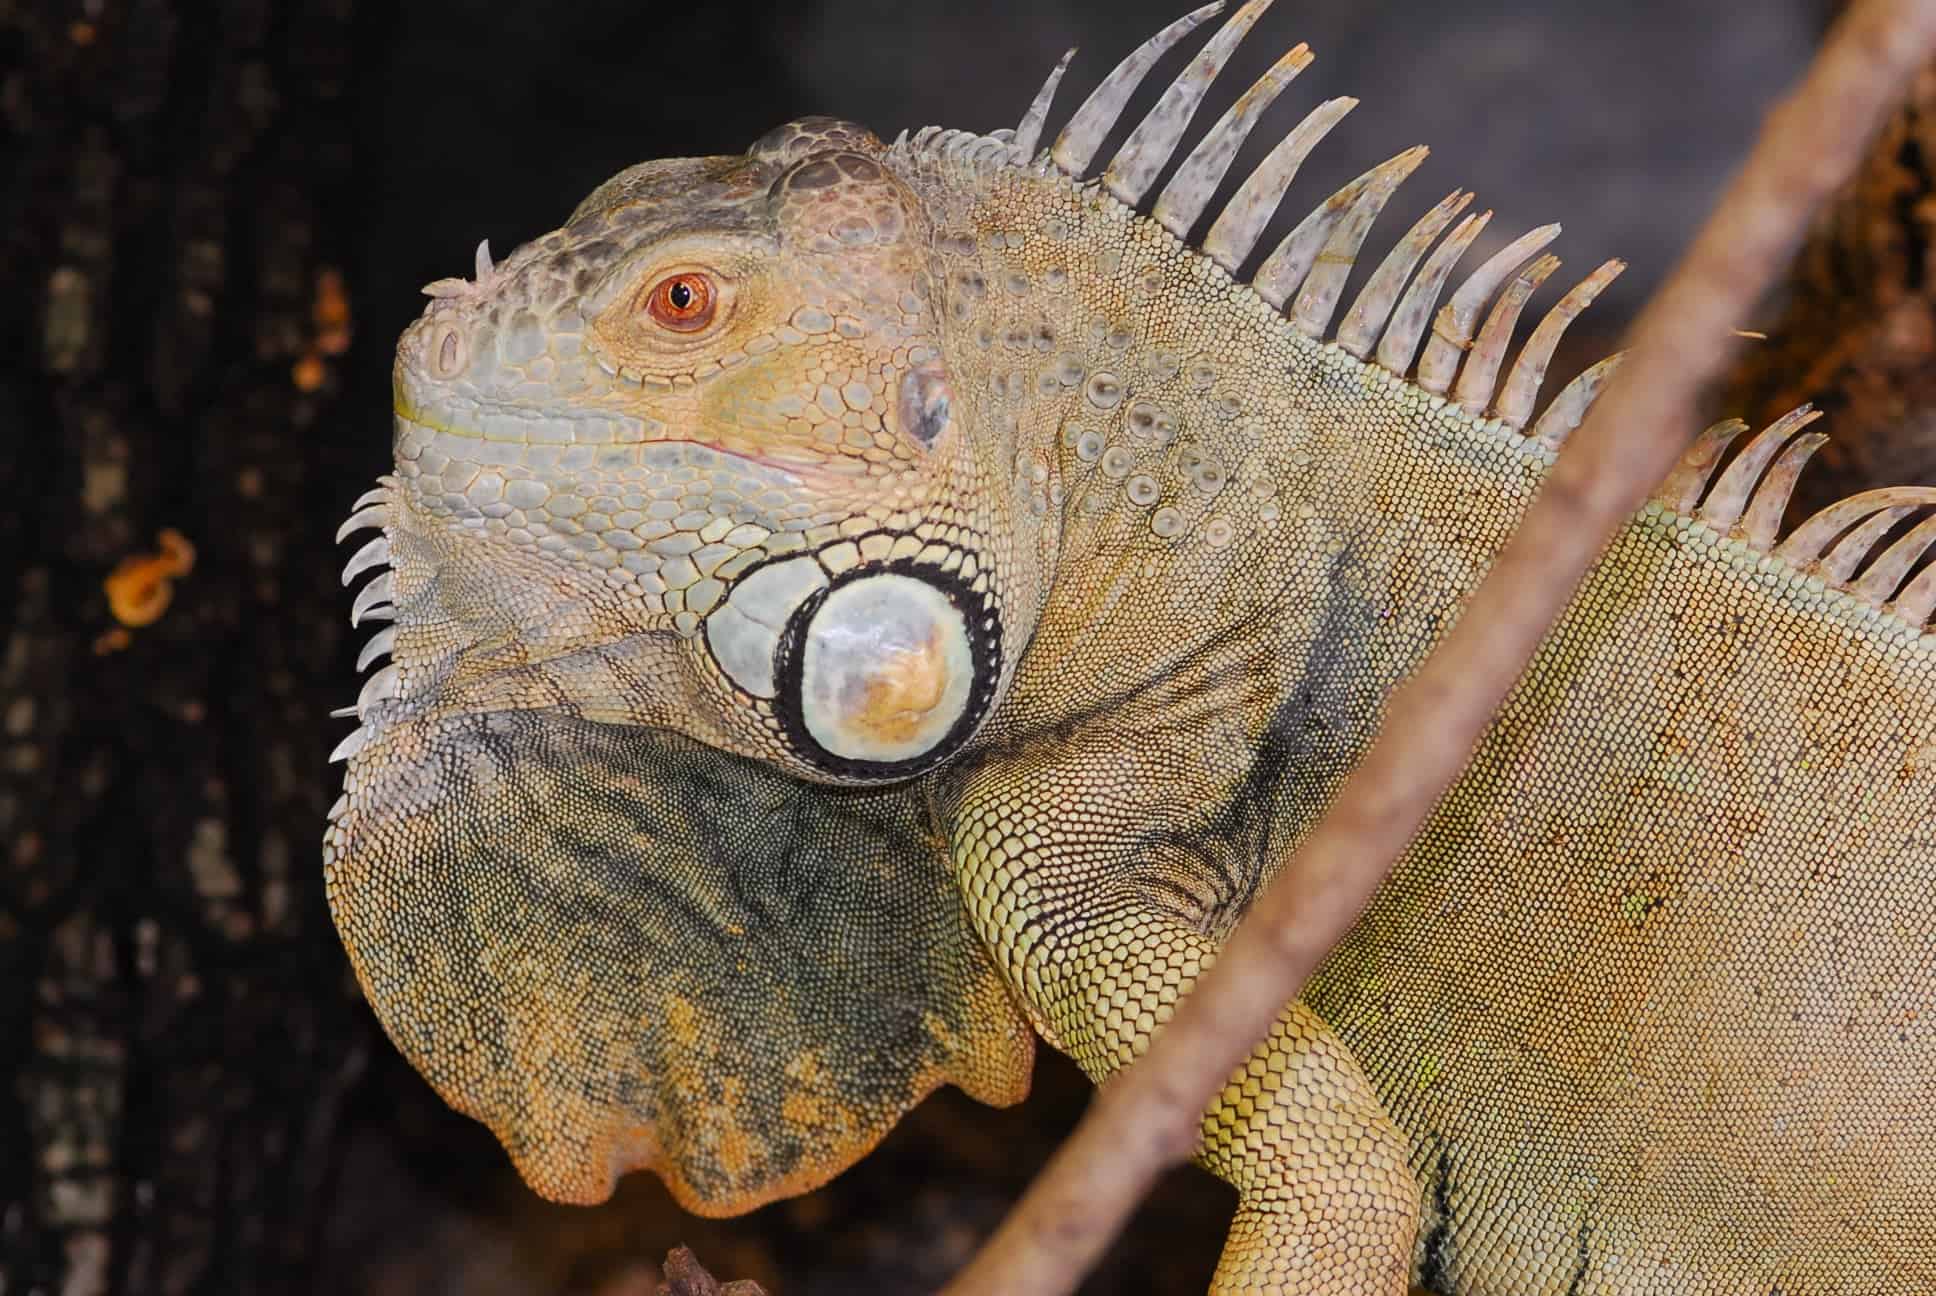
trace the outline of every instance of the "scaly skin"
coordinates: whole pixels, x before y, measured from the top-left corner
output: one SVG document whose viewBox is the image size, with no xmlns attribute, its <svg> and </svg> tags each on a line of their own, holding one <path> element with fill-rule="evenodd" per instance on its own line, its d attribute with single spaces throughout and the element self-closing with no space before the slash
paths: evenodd
<svg viewBox="0 0 1936 1296">
<path fill-rule="evenodd" d="M 1539 482 L 1549 450 L 1310 335 L 1304 298 L 1286 315 L 1151 221 L 1006 139 L 926 135 L 888 149 L 859 127 L 809 118 L 733 157 L 644 164 L 600 187 L 564 226 L 438 296 L 398 346 L 396 467 L 360 518 L 385 535 L 355 566 L 389 562 L 395 665 L 368 689 L 325 848 L 327 892 L 357 972 L 390 1035 L 451 1103 L 491 1125 L 538 1192 L 600 1201 L 622 1171 L 651 1166 L 693 1210 L 737 1212 L 837 1174 L 938 1082 L 1006 1103 L 1025 1090 L 1032 1028 L 1099 1079 L 1140 1053 L 1364 748 L 1388 693 L 1459 611 Z M 1923 629 L 1765 552 L 1770 480 L 1731 537 L 1723 481 L 1702 508 L 1650 505 L 1614 543 L 1431 823 L 1354 931 L 1205 1115 L 1201 1161 L 1241 1193 L 1216 1291 L 1513 1292 L 1911 1293 L 1936 1287 L 1936 859 L 1926 810 L 1936 789 L 1936 643 Z M 657 293 L 698 282 L 717 309 L 690 329 Z"/>
</svg>

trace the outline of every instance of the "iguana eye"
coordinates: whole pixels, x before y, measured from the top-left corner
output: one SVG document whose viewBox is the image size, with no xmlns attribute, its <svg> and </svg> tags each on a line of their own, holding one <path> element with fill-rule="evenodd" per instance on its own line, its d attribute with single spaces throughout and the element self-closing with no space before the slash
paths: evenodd
<svg viewBox="0 0 1936 1296">
<path fill-rule="evenodd" d="M 668 276 L 653 287 L 647 298 L 646 309 L 655 321 L 666 328 L 683 333 L 695 332 L 709 324 L 714 317 L 718 295 L 711 279 L 702 273 L 687 271 Z"/>
</svg>

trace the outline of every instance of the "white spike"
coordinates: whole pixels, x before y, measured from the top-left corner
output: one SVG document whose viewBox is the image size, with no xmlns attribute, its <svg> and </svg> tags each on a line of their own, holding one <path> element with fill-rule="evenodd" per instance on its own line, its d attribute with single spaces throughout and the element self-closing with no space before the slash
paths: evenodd
<svg viewBox="0 0 1936 1296">
<path fill-rule="evenodd" d="M 329 718 L 336 719 L 354 717 L 359 715 L 357 706 L 353 704 L 348 706 L 331 709 L 328 713 Z"/>
<path fill-rule="evenodd" d="M 1533 429 L 1533 438 L 1538 445 L 1556 451 L 1581 423 L 1591 406 L 1619 366 L 1624 354 L 1617 352 L 1603 359 L 1580 374 L 1566 386 L 1547 409 Z"/>
<path fill-rule="evenodd" d="M 1416 383 L 1425 390 L 1442 395 L 1448 390 L 1460 364 L 1471 345 L 1479 314 L 1499 286 L 1561 233 L 1558 223 L 1532 229 L 1489 259 L 1465 281 L 1433 319 L 1432 334 L 1418 368 Z"/>
<path fill-rule="evenodd" d="M 1349 182 L 1307 215 L 1277 246 L 1258 267 L 1251 281 L 1258 294 L 1274 308 L 1282 309 L 1285 301 L 1301 284 L 1323 245 L 1369 183 L 1369 172 Z"/>
<path fill-rule="evenodd" d="M 1749 429 L 1748 425 L 1740 419 L 1725 419 L 1711 425 L 1695 437 L 1667 476 L 1651 495 L 1651 499 L 1683 517 L 1692 517 L 1720 460 L 1732 442 Z"/>
<path fill-rule="evenodd" d="M 384 628 L 373 635 L 360 652 L 355 664 L 355 670 L 359 673 L 368 668 L 376 659 L 392 651 L 396 631 L 393 624 Z"/>
<path fill-rule="evenodd" d="M 1775 555 L 1803 568 L 1821 556 L 1830 541 L 1872 513 L 1886 513 L 1894 508 L 1898 515 L 1927 504 L 1936 504 L 1936 491 L 1928 486 L 1885 486 L 1879 490 L 1865 490 L 1820 510 L 1792 532 L 1775 551 Z M 1865 524 L 1836 546 L 1837 550 L 1865 529 Z"/>
<path fill-rule="evenodd" d="M 1936 515 L 1925 519 L 1886 550 L 1866 569 L 1854 588 L 1855 595 L 1874 606 L 1881 606 L 1893 597 L 1914 566 L 1936 542 Z"/>
<path fill-rule="evenodd" d="M 1614 259 L 1603 264 L 1566 294 L 1544 317 L 1527 340 L 1510 372 L 1495 412 L 1507 426 L 1522 428 L 1530 417 L 1539 390 L 1559 341 L 1568 327 L 1626 267 L 1625 261 Z"/>
<path fill-rule="evenodd" d="M 1816 451 L 1828 441 L 1826 434 L 1816 432 L 1797 437 L 1782 450 L 1754 490 L 1739 529 L 1749 546 L 1757 552 L 1766 553 L 1773 548 L 1783 518 L 1802 470 Z"/>
<path fill-rule="evenodd" d="M 1235 102 L 1186 159 L 1157 198 L 1152 217 L 1178 238 L 1184 240 L 1207 206 L 1257 119 L 1312 59 L 1307 45 L 1301 44 L 1290 51 Z"/>
<path fill-rule="evenodd" d="M 1472 200 L 1473 193 L 1456 190 L 1423 216 L 1389 253 L 1364 286 L 1337 334 L 1338 346 L 1362 360 L 1368 356 L 1388 318 L 1404 284 L 1433 241 Z"/>
<path fill-rule="evenodd" d="M 1875 521 L 1870 515 L 1885 513 L 1894 505 L 1906 510 L 1931 500 L 1931 496 L 1912 486 L 1866 491 L 1841 499 L 1816 512 L 1794 528 L 1775 550 L 1775 555 L 1799 567 L 1805 567 L 1816 562 L 1832 542 L 1858 523 L 1868 520 L 1858 531 L 1864 530 Z M 1850 537 L 1845 537 L 1837 549 L 1841 549 Z"/>
<path fill-rule="evenodd" d="M 387 536 L 378 536 L 361 547 L 346 564 L 341 577 L 342 582 L 346 587 L 358 575 L 370 568 L 387 564 L 390 559 L 390 548 Z"/>
<path fill-rule="evenodd" d="M 375 610 L 381 605 L 389 605 L 393 597 L 392 572 L 384 571 L 361 588 L 357 593 L 353 601 L 350 617 L 352 628 L 360 625 L 365 619 L 374 619 Z"/>
<path fill-rule="evenodd" d="M 1306 216 L 1259 266 L 1253 278 L 1254 289 L 1273 307 L 1280 308 L 1303 283 L 1331 236 L 1361 198 L 1390 167 L 1408 168 L 1417 166 L 1416 147 L 1375 167 L 1346 184 Z"/>
<path fill-rule="evenodd" d="M 1246 0 L 1180 73 L 1118 151 L 1103 175 L 1104 186 L 1117 198 L 1132 207 L 1141 201 L 1172 155 L 1212 82 L 1220 73 L 1230 54 L 1273 0 Z"/>
<path fill-rule="evenodd" d="M 1429 155 L 1429 149 L 1418 145 L 1374 169 L 1365 188 L 1320 251 L 1290 311 L 1293 324 L 1312 338 L 1322 337 L 1329 326 L 1346 281 L 1373 223 L 1397 189 Z"/>
<path fill-rule="evenodd" d="M 1129 98 L 1157 60 L 1181 39 L 1224 8 L 1224 0 L 1216 0 L 1169 24 L 1119 63 L 1077 111 L 1056 140 L 1051 156 L 1058 168 L 1073 178 L 1082 179 L 1100 146 L 1115 125 Z"/>
<path fill-rule="evenodd" d="M 1230 274 L 1235 275 L 1255 245 L 1301 165 L 1315 147 L 1359 101 L 1351 98 L 1337 98 L 1322 103 L 1303 119 L 1252 172 L 1219 215 L 1203 242 L 1203 252 Z"/>
<path fill-rule="evenodd" d="M 1797 432 L 1821 415 L 1810 406 L 1803 405 L 1779 419 L 1750 441 L 1729 465 L 1702 504 L 1695 516 L 1722 534 L 1730 533 L 1742 516 L 1766 467 Z"/>
<path fill-rule="evenodd" d="M 354 513 L 340 526 L 334 541 L 339 544 L 350 535 L 360 530 L 368 528 L 382 528 L 387 524 L 389 510 L 387 504 L 378 504 L 363 508 Z"/>
<path fill-rule="evenodd" d="M 1875 548 L 1883 536 L 1904 518 L 1914 511 L 1914 505 L 1900 505 L 1880 510 L 1854 529 L 1835 545 L 1821 562 L 1821 578 L 1839 588 L 1847 588 L 1856 570 Z"/>
<path fill-rule="evenodd" d="M 489 246 L 488 239 L 482 239 L 475 250 L 475 282 L 479 288 L 487 287 L 496 274 Z"/>
<path fill-rule="evenodd" d="M 1059 84 L 1077 50 L 1072 46 L 1059 60 L 1038 92 L 1014 133 L 1011 143 L 1013 151 L 1018 160 L 1025 162 L 1032 159 L 1038 147 L 1044 126 Z"/>
<path fill-rule="evenodd" d="M 1902 591 L 1890 606 L 1890 610 L 1919 630 L 1925 628 L 1933 609 L 1936 609 L 1936 565 L 1924 568 Z"/>
<path fill-rule="evenodd" d="M 1498 375 L 1519 320 L 1530 297 L 1561 264 L 1557 257 L 1547 254 L 1536 259 L 1519 273 L 1496 302 L 1472 349 L 1461 368 L 1452 398 L 1466 413 L 1481 416 L 1491 402 Z"/>
<path fill-rule="evenodd" d="M 1419 339 L 1455 264 L 1491 220 L 1492 211 L 1465 216 L 1442 245 L 1432 252 L 1423 268 L 1404 293 L 1378 347 L 1378 363 L 1389 371 L 1402 377 L 1408 374 L 1417 353 Z"/>
<path fill-rule="evenodd" d="M 366 491 L 351 504 L 351 513 L 359 511 L 372 504 L 385 503 L 390 499 L 390 488 L 386 485 L 380 485 Z"/>
<path fill-rule="evenodd" d="M 368 743 L 372 733 L 367 726 L 360 726 L 353 730 L 333 749 L 328 758 L 330 764 L 354 758 Z"/>
<path fill-rule="evenodd" d="M 367 718 L 368 712 L 377 702 L 391 699 L 399 695 L 401 684 L 400 669 L 393 663 L 372 674 L 359 692 L 356 707 L 359 718 Z"/>
<path fill-rule="evenodd" d="M 338 821 L 346 812 L 349 806 L 349 799 L 346 792 L 338 797 L 326 813 L 326 819 L 331 822 Z"/>
</svg>

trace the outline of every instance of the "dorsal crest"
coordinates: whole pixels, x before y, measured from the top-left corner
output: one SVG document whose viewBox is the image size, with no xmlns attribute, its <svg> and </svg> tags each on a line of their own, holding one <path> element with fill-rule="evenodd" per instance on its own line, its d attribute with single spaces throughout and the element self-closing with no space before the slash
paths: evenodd
<svg viewBox="0 0 1936 1296">
<path fill-rule="evenodd" d="M 1128 54 L 1086 99 L 1048 146 L 1043 146 L 1057 90 L 1075 50 L 1058 61 L 1016 128 L 982 135 L 929 127 L 895 144 L 979 169 L 1027 168 L 1097 190 L 1138 211 L 1235 279 L 1249 266 L 1248 285 L 1305 336 L 1327 343 L 1552 454 L 1579 425 L 1621 360 L 1615 353 L 1575 376 L 1535 415 L 1541 388 L 1565 330 L 1627 267 L 1610 259 L 1571 285 L 1514 347 L 1522 315 L 1562 262 L 1546 250 L 1561 233 L 1557 223 L 1533 227 L 1463 274 L 1459 264 L 1493 219 L 1492 211 L 1469 211 L 1474 194 L 1456 189 L 1420 216 L 1381 259 L 1342 312 L 1344 290 L 1376 220 L 1428 153 L 1419 145 L 1367 170 L 1323 200 L 1260 258 L 1262 237 L 1304 162 L 1358 101 L 1325 99 L 1294 125 L 1213 216 L 1210 208 L 1242 145 L 1268 109 L 1314 58 L 1300 43 L 1272 65 L 1185 154 L 1183 139 L 1208 90 L 1272 0 L 1246 0 L 1213 34 L 1099 170 L 1096 161 L 1138 89 L 1163 57 L 1226 7 L 1220 0 L 1178 18 Z M 1781 524 L 1801 469 L 1827 437 L 1803 430 L 1818 416 L 1806 406 L 1780 419 L 1721 464 L 1744 424 L 1726 421 L 1699 436 L 1654 503 L 1926 632 L 1936 604 L 1936 567 L 1922 564 L 1936 540 L 1936 518 L 1916 524 L 1915 515 L 1936 505 L 1936 488 L 1898 487 L 1870 491 L 1829 506 L 1782 535 Z M 1209 229 L 1194 243 L 1190 236 L 1206 217 Z"/>
</svg>

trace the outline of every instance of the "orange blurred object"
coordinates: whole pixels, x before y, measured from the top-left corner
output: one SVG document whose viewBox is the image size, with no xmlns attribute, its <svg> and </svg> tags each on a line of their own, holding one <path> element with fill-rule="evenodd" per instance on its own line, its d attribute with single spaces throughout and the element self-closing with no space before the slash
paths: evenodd
<svg viewBox="0 0 1936 1296">
<path fill-rule="evenodd" d="M 344 278 L 339 269 L 325 268 L 318 272 L 312 313 L 316 331 L 316 349 L 327 355 L 340 355 L 347 349 L 350 337 L 351 311 Z"/>
<path fill-rule="evenodd" d="M 172 600 L 173 581 L 192 572 L 196 555 L 194 546 L 179 531 L 165 527 L 157 536 L 158 553 L 131 555 L 121 560 L 103 582 L 112 615 L 124 626 L 137 627 L 151 624 L 161 616 Z"/>
<path fill-rule="evenodd" d="M 293 383 L 300 391 L 313 392 L 321 388 L 326 377 L 326 367 L 318 352 L 312 349 L 299 358 L 292 367 L 291 375 Z"/>
</svg>

